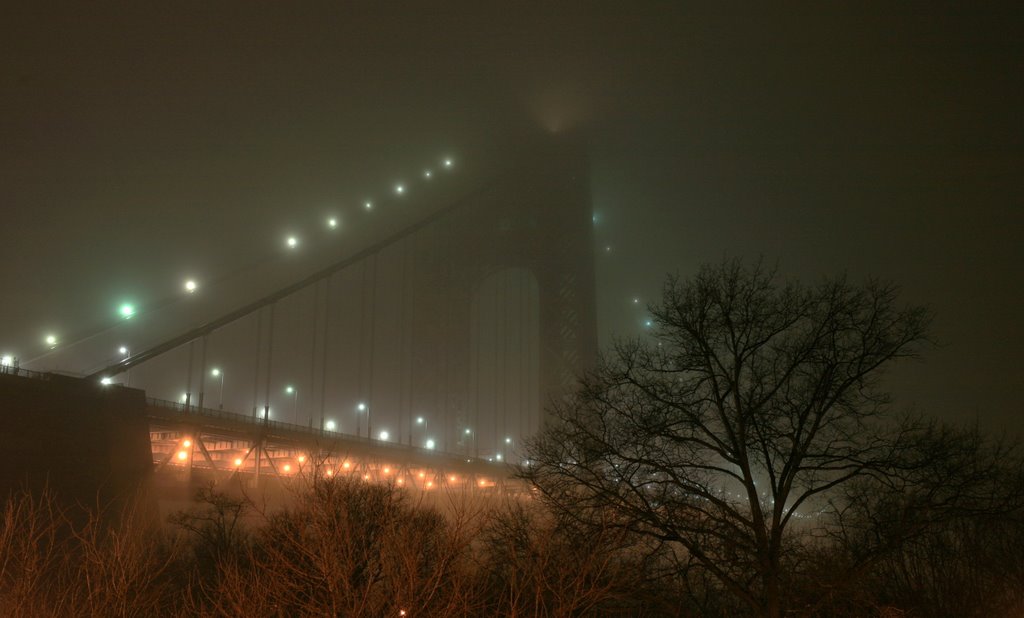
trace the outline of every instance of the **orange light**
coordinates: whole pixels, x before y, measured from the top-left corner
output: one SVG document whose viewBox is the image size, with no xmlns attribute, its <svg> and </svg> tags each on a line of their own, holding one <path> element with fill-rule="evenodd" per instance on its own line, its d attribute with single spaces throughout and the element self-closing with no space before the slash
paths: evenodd
<svg viewBox="0 0 1024 618">
<path fill-rule="evenodd" d="M 343 463 L 343 468 L 348 469 L 349 469 L 351 465 L 350 462 L 347 461 Z"/>
<path fill-rule="evenodd" d="M 177 456 L 179 460 L 183 460 L 187 459 L 188 455 L 185 451 L 179 451 L 177 455 Z"/>
<path fill-rule="evenodd" d="M 486 483 L 485 480 L 481 479 L 479 482 L 479 486 L 483 487 Z"/>
<path fill-rule="evenodd" d="M 427 489 L 428 488 L 430 488 L 433 486 L 433 482 L 432 481 L 428 481 L 426 484 Z"/>
<path fill-rule="evenodd" d="M 306 459 L 304 455 L 300 455 L 298 458 L 299 463 L 303 463 L 305 460 Z"/>
<path fill-rule="evenodd" d="M 284 472 L 290 472 L 291 468 L 292 467 L 288 464 L 285 464 L 283 467 Z"/>
<path fill-rule="evenodd" d="M 398 485 L 402 485 L 404 484 L 404 480 L 400 478 L 396 480 Z"/>
<path fill-rule="evenodd" d="M 389 474 L 390 473 L 390 469 L 389 467 L 385 467 L 383 470 L 384 475 L 385 474 Z"/>
<path fill-rule="evenodd" d="M 364 474 L 363 479 L 365 480 L 369 480 L 369 478 L 370 478 L 368 474 Z"/>
<path fill-rule="evenodd" d="M 421 479 L 425 477 L 425 473 L 424 472 L 420 472 L 418 475 Z"/>
<path fill-rule="evenodd" d="M 183 442 L 183 446 L 186 447 L 186 448 L 191 446 L 192 444 L 191 440 L 189 439 L 185 439 Z"/>
<path fill-rule="evenodd" d="M 332 469 L 328 469 L 326 473 L 328 477 L 329 476 L 333 476 L 334 472 Z"/>
<path fill-rule="evenodd" d="M 449 477 L 449 481 L 452 482 L 456 482 L 457 478 L 455 475 L 453 475 Z"/>
<path fill-rule="evenodd" d="M 240 458 L 236 458 L 234 461 L 234 465 L 237 467 L 242 465 L 242 459 Z"/>
</svg>

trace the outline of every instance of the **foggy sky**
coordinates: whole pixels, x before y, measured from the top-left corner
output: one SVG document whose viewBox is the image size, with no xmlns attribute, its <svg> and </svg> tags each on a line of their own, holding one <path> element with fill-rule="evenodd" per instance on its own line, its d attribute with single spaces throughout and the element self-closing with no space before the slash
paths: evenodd
<svg viewBox="0 0 1024 618">
<path fill-rule="evenodd" d="M 312 238 L 326 213 L 339 213 L 351 234 L 369 233 L 358 204 L 448 154 L 462 161 L 493 159 L 534 131 L 582 132 L 591 146 L 600 336 L 641 333 L 645 303 L 655 301 L 666 272 L 693 273 L 700 264 L 733 255 L 778 260 L 783 271 L 809 280 L 846 270 L 854 280 L 874 274 L 903 284 L 905 300 L 934 308 L 936 345 L 922 362 L 901 366 L 889 380 L 899 402 L 943 418 L 1020 429 L 1024 424 L 1022 257 L 1024 152 L 1021 18 L 1014 12 L 983 12 L 971 5 L 939 11 L 928 5 L 892 12 L 887 3 L 824 9 L 816 3 L 791 4 L 780 12 L 752 14 L 744 4 L 713 13 L 676 3 L 514 4 L 404 4 L 180 3 L 99 7 L 84 3 L 4 8 L 0 41 L 0 241 L 3 252 L 0 351 L 38 357 L 45 332 L 78 332 L 109 321 L 121 298 L 149 304 L 176 295 L 186 274 L 208 281 L 280 258 L 282 236 L 294 230 Z M 309 272 L 313 258 L 293 258 L 293 272 Z M 418 203 L 410 195 L 408 218 L 415 221 Z"/>
</svg>

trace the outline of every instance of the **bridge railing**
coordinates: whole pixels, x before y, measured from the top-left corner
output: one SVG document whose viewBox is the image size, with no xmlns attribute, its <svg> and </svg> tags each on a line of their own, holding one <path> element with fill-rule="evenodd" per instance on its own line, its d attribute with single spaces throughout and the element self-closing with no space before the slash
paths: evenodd
<svg viewBox="0 0 1024 618">
<path fill-rule="evenodd" d="M 59 375 L 51 372 L 43 372 L 30 370 L 11 365 L 0 365 L 0 374 L 7 375 L 11 375 L 41 380 L 50 380 L 55 375 Z"/>
<path fill-rule="evenodd" d="M 147 405 L 155 407 L 172 410 L 179 413 L 183 419 L 192 416 L 208 418 L 218 418 L 242 423 L 321 437 L 330 437 L 399 449 L 426 454 L 436 454 L 440 451 L 412 446 L 396 442 L 378 440 L 370 437 L 356 436 L 346 433 L 319 429 L 297 424 L 270 420 L 243 414 L 205 407 L 201 408 L 179 402 L 150 397 L 147 397 Z M 470 457 L 466 459 L 482 461 L 485 460 Z M 450 456 L 459 454 L 446 453 Z"/>
</svg>

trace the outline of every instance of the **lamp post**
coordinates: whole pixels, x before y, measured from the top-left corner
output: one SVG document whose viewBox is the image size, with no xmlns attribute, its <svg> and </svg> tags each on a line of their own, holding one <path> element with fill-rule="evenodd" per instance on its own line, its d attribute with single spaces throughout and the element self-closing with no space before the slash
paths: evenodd
<svg viewBox="0 0 1024 618">
<path fill-rule="evenodd" d="M 361 414 L 367 410 L 367 405 L 363 402 L 359 402 L 356 407 L 356 417 L 357 437 L 361 437 Z M 369 436 L 369 425 L 368 427 L 368 438 Z"/>
<path fill-rule="evenodd" d="M 216 377 L 220 377 L 219 404 L 219 409 L 223 411 L 223 405 L 224 385 L 225 373 L 218 368 L 214 368 L 211 372 L 211 375 L 216 378 Z"/>
<path fill-rule="evenodd" d="M 418 416 L 415 420 L 416 425 L 422 426 L 421 437 L 425 435 L 428 429 L 428 423 L 426 418 L 422 416 Z M 410 432 L 409 444 L 412 446 L 413 439 L 412 432 Z"/>
<path fill-rule="evenodd" d="M 286 393 L 293 395 L 293 418 L 297 425 L 297 397 L 298 393 L 297 389 L 290 385 L 285 388 Z"/>
<path fill-rule="evenodd" d="M 125 358 L 130 358 L 130 349 L 126 346 L 121 346 L 118 351 Z M 131 371 L 130 368 L 126 371 L 126 386 L 130 386 Z"/>
</svg>

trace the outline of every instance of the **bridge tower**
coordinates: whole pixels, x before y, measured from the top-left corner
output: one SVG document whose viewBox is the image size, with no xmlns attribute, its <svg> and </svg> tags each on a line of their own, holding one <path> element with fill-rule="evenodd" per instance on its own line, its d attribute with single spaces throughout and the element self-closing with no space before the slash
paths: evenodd
<svg viewBox="0 0 1024 618">
<path fill-rule="evenodd" d="M 462 428 L 481 429 L 484 416 L 501 415 L 510 390 L 518 390 L 514 397 L 534 399 L 516 410 L 528 418 L 491 419 L 490 433 L 528 435 L 529 431 L 498 431 L 499 422 L 516 422 L 520 428 L 536 430 L 542 425 L 545 403 L 562 398 L 597 357 L 597 340 L 592 212 L 587 159 L 581 140 L 553 138 L 469 196 L 433 232 L 416 241 L 413 301 L 416 315 L 413 326 L 412 361 L 415 367 L 410 396 L 429 416 L 450 420 L 445 430 L 448 450 L 460 442 L 467 453 L 481 448 L 475 435 L 468 445 Z M 500 403 L 491 392 L 480 398 L 485 386 L 502 390 Z M 533 374 L 537 383 L 522 380 L 522 373 Z M 519 367 L 506 366 L 509 359 L 518 359 Z M 489 333 L 491 325 L 506 333 Z M 501 384 L 513 376 L 515 385 Z M 509 315 L 515 315 L 522 324 L 516 325 Z"/>
</svg>

